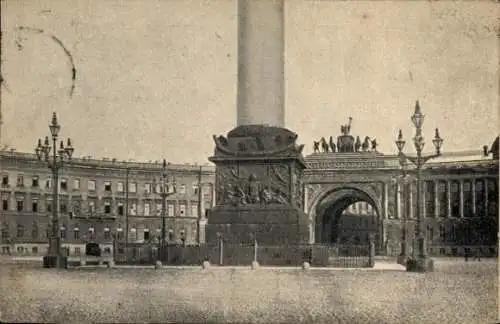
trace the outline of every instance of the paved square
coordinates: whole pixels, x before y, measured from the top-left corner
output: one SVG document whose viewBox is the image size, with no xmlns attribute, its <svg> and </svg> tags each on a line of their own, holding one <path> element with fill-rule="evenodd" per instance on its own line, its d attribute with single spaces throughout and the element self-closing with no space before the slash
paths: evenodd
<svg viewBox="0 0 500 324">
<path fill-rule="evenodd" d="M 487 260 L 466 263 L 462 260 L 438 260 L 436 272 L 425 274 L 411 273 L 395 270 L 333 270 L 312 269 L 307 272 L 297 269 L 260 269 L 253 271 L 247 268 L 231 269 L 144 269 L 81 269 L 63 270 L 43 269 L 17 265 L 2 265 L 0 269 L 0 308 L 2 321 L 77 323 L 102 322 L 186 322 L 322 323 L 487 323 L 497 319 L 497 260 Z"/>
</svg>

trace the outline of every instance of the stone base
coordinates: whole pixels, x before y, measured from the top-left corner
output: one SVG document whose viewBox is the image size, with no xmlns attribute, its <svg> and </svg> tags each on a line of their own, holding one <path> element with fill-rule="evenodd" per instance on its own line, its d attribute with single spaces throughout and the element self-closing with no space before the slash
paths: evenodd
<svg viewBox="0 0 500 324">
<path fill-rule="evenodd" d="M 433 272 L 434 270 L 434 263 L 433 259 L 432 259 L 427 256 L 424 257 L 410 258 L 406 264 L 406 268 L 408 272 Z"/>
<path fill-rule="evenodd" d="M 253 270 L 257 270 L 259 267 L 260 266 L 258 262 L 256 261 L 252 261 L 251 268 Z"/>
<path fill-rule="evenodd" d="M 249 205 L 251 206 L 233 207 L 216 207 L 210 210 L 209 218 L 209 222 L 206 227 L 206 239 L 207 243 L 215 243 L 219 241 L 221 234 L 225 242 L 238 244 L 243 243 L 245 244 L 252 243 L 255 238 L 259 244 L 270 245 L 293 244 L 307 244 L 309 240 L 308 218 L 305 213 L 291 206 L 277 205 L 271 205 L 261 206 Z"/>
<path fill-rule="evenodd" d="M 45 256 L 43 256 L 43 267 L 46 268 L 60 268 L 64 269 L 68 268 L 68 258 L 63 256 L 49 255 Z"/>
<path fill-rule="evenodd" d="M 407 266 L 407 262 L 409 258 L 407 255 L 398 255 L 397 259 L 397 263 L 406 267 Z"/>
</svg>

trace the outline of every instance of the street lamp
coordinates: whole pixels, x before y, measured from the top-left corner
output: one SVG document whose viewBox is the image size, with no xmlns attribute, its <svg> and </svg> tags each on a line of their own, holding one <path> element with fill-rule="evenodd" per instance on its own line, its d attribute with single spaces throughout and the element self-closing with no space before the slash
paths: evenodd
<svg viewBox="0 0 500 324">
<path fill-rule="evenodd" d="M 403 222 L 401 232 L 401 251 L 398 257 L 398 264 L 406 264 L 407 258 L 407 229 L 408 209 L 412 207 L 409 200 L 410 195 L 412 194 L 408 187 L 412 180 L 409 175 L 407 170 L 408 164 L 407 160 L 401 155 L 399 157 L 399 162 L 402 170 L 402 174 L 394 179 L 396 183 L 403 185 L 403 190 L 399 189 L 398 194 L 401 193 L 401 197 L 403 200 Z"/>
<path fill-rule="evenodd" d="M 66 148 L 62 140 L 58 150 L 57 147 L 58 134 L 61 127 L 58 123 L 55 111 L 52 116 L 52 120 L 49 126 L 52 139 L 52 145 L 50 145 L 48 136 L 46 136 L 43 145 L 41 139 L 39 139 L 35 151 L 38 159 L 45 161 L 52 172 L 53 192 L 52 215 L 52 232 L 49 238 L 49 248 L 48 255 L 44 257 L 44 266 L 47 267 L 66 268 L 66 257 L 61 255 L 61 245 L 59 228 L 58 197 L 59 192 L 58 181 L 59 171 L 62 167 L 65 160 L 71 160 L 74 149 L 71 144 L 71 141 L 68 137 Z M 52 157 L 50 154 L 52 149 Z"/>
<path fill-rule="evenodd" d="M 422 135 L 422 127 L 425 115 L 422 114 L 420 108 L 419 101 L 416 101 L 415 111 L 411 118 L 412 122 L 416 128 L 416 132 L 413 141 L 417 155 L 415 156 L 409 156 L 402 152 L 406 142 L 405 142 L 401 130 L 399 130 L 398 138 L 395 142 L 398 149 L 400 158 L 412 162 L 417 168 L 417 197 L 416 217 L 415 236 L 417 239 L 418 245 L 418 253 L 416 256 L 414 251 L 411 259 L 410 259 L 407 265 L 407 271 L 413 271 L 424 272 L 433 270 L 433 261 L 427 255 L 424 231 L 421 229 L 424 222 L 421 210 L 422 200 L 421 202 L 422 183 L 421 178 L 422 166 L 429 160 L 441 155 L 441 148 L 443 141 L 439 134 L 439 130 L 435 128 L 435 136 L 432 141 L 436 150 L 436 154 L 425 156 L 421 155 L 425 144 L 424 138 Z"/>
</svg>

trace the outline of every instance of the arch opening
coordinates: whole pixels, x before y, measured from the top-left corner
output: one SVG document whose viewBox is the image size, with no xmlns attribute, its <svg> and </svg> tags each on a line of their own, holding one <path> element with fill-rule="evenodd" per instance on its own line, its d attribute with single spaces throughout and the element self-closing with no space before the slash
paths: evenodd
<svg viewBox="0 0 500 324">
<path fill-rule="evenodd" d="M 342 188 L 332 192 L 322 199 L 316 208 L 315 237 L 315 242 L 325 244 L 342 244 L 365 245 L 369 243 L 369 234 L 374 234 L 377 242 L 379 239 L 379 224 L 380 216 L 379 209 L 370 195 L 361 190 L 352 188 Z"/>
</svg>

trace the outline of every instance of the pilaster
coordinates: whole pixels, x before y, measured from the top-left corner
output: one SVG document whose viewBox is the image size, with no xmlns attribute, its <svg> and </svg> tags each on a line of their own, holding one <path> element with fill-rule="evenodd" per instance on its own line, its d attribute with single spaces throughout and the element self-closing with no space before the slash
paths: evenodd
<svg viewBox="0 0 500 324">
<path fill-rule="evenodd" d="M 451 181 L 448 180 L 446 183 L 446 189 L 447 207 L 447 217 L 450 218 L 451 216 Z"/>
<path fill-rule="evenodd" d="M 464 180 L 462 179 L 460 179 L 459 184 L 459 194 L 460 208 L 459 212 L 460 218 L 463 218 L 464 216 L 464 191 L 463 193 L 464 185 Z"/>
<path fill-rule="evenodd" d="M 439 192 L 439 185 L 438 181 L 433 181 L 434 191 L 434 217 L 437 218 L 438 218 L 440 214 L 440 210 L 439 197 L 440 193 Z"/>
</svg>

